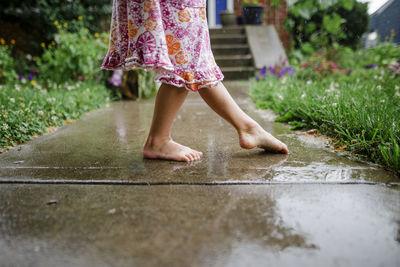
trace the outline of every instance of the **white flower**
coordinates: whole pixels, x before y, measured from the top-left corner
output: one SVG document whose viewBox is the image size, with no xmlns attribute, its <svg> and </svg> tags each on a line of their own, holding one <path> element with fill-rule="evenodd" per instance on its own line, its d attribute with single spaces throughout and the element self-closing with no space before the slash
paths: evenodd
<svg viewBox="0 0 400 267">
<path fill-rule="evenodd" d="M 323 105 L 320 107 L 325 108 L 326 108 L 326 105 Z"/>
<path fill-rule="evenodd" d="M 395 85 L 395 90 L 398 91 L 399 91 L 400 87 L 397 85 Z"/>
<path fill-rule="evenodd" d="M 377 88 L 377 90 L 381 91 L 382 90 L 382 86 L 380 85 L 379 85 L 375 88 Z"/>
<path fill-rule="evenodd" d="M 55 110 L 53 108 L 51 111 L 51 114 L 56 114 Z"/>
<path fill-rule="evenodd" d="M 15 99 L 14 98 L 10 98 L 10 102 L 13 103 L 15 103 Z"/>
<path fill-rule="evenodd" d="M 9 127 L 8 124 L 4 123 L 3 123 L 2 128 L 5 132 Z"/>
<path fill-rule="evenodd" d="M 306 93 L 303 93 L 301 96 L 302 100 L 303 99 L 306 97 Z"/>
<path fill-rule="evenodd" d="M 381 102 L 379 103 L 384 104 L 385 102 L 385 100 L 383 99 L 379 101 Z"/>
<path fill-rule="evenodd" d="M 309 80 L 305 83 L 308 85 L 312 84 L 312 80 Z"/>
<path fill-rule="evenodd" d="M 332 103 L 331 106 L 335 108 L 337 107 L 337 103 Z"/>
<path fill-rule="evenodd" d="M 25 104 L 24 103 L 20 103 L 20 107 L 23 108 L 25 107 Z"/>
<path fill-rule="evenodd" d="M 28 60 L 32 60 L 32 56 L 29 54 L 27 54 L 26 57 Z"/>
<path fill-rule="evenodd" d="M 57 116 L 53 116 L 50 118 L 54 121 L 55 121 L 59 118 Z"/>
<path fill-rule="evenodd" d="M 19 92 L 21 89 L 20 85 L 16 85 L 15 88 L 15 90 Z"/>
<path fill-rule="evenodd" d="M 19 131 L 24 132 L 26 129 L 24 127 L 20 126 L 19 129 Z"/>
<path fill-rule="evenodd" d="M 278 97 L 281 101 L 285 99 L 284 98 L 282 95 L 278 95 Z"/>
<path fill-rule="evenodd" d="M 22 78 L 21 81 L 22 84 L 26 84 L 27 80 L 24 78 Z"/>
<path fill-rule="evenodd" d="M 400 93 L 398 92 L 396 92 L 395 95 L 396 98 L 400 98 Z"/>
<path fill-rule="evenodd" d="M 39 112 L 38 110 L 38 115 L 43 116 L 44 114 L 44 112 L 40 110 Z"/>
</svg>

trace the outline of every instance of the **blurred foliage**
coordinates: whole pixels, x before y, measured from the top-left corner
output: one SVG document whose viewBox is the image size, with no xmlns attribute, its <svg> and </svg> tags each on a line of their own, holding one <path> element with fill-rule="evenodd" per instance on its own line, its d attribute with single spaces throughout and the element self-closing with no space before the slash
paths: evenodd
<svg viewBox="0 0 400 267">
<path fill-rule="evenodd" d="M 150 98 L 156 95 L 157 91 L 157 87 L 155 82 L 154 81 L 154 73 L 140 69 L 135 69 L 137 70 L 133 70 L 138 72 L 138 90 L 139 98 Z"/>
<path fill-rule="evenodd" d="M 57 33 L 57 29 L 53 26 L 53 21 L 59 20 L 60 24 L 67 23 L 78 18 L 82 20 L 84 27 L 89 29 L 92 32 L 100 32 L 109 30 L 109 23 L 112 7 L 112 1 L 108 0 L 81 0 L 77 1 L 69 0 L 35 0 L 13 1 L 6 1 L 2 0 L 0 11 L 0 36 L 4 38 L 14 38 L 17 42 L 17 51 L 22 51 L 22 53 L 29 53 L 33 55 L 39 55 L 42 51 L 40 45 L 41 41 L 47 43 L 53 40 L 53 36 Z"/>
<path fill-rule="evenodd" d="M 0 84 L 2 84 L 16 80 L 17 76 L 17 75 L 14 69 L 15 66 L 14 59 L 11 55 L 11 49 L 8 44 L 7 46 L 5 43 L 0 45 Z M 5 40 L 1 39 L 1 43 L 5 42 L 3 41 Z"/>
<path fill-rule="evenodd" d="M 89 29 L 83 27 L 84 23 L 78 20 L 72 22 L 67 25 L 60 25 L 58 21 L 53 22 L 58 30 L 54 37 L 54 41 L 48 44 L 40 43 L 44 50 L 42 56 L 37 58 L 37 62 L 40 78 L 44 80 L 49 80 L 58 83 L 63 83 L 72 80 L 92 80 L 97 82 L 104 81 L 106 73 L 100 69 L 103 58 L 107 51 L 108 45 L 108 33 L 97 33 L 91 34 Z M 68 29 L 71 28 L 72 32 Z"/>
<path fill-rule="evenodd" d="M 361 49 L 353 51 L 352 49 L 345 47 L 340 47 L 334 56 L 333 60 L 335 60 L 341 65 L 349 69 L 355 69 L 363 67 L 376 65 L 380 67 L 387 67 L 392 62 L 400 62 L 400 51 L 399 47 L 395 44 L 391 42 L 382 42 L 377 44 L 377 46 L 366 49 Z"/>
<path fill-rule="evenodd" d="M 369 18 L 367 11 L 368 3 L 361 3 L 354 0 L 289 0 L 289 15 L 285 23 L 286 28 L 290 31 L 294 42 L 294 48 L 300 48 L 310 56 L 315 50 L 325 46 L 329 46 L 335 43 L 352 47 L 357 49 L 362 34 L 368 30 Z"/>
</svg>

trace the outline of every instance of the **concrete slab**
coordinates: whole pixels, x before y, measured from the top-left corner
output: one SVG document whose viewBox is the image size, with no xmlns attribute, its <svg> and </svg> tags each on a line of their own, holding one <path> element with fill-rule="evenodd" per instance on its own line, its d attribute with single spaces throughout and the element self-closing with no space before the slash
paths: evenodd
<svg viewBox="0 0 400 267">
<path fill-rule="evenodd" d="M 270 25 L 246 25 L 245 29 L 248 40 L 249 46 L 254 59 L 255 66 L 257 69 L 261 69 L 265 66 L 267 67 L 276 65 L 281 63 L 286 57 L 285 51 L 278 35 L 274 26 Z"/>
<path fill-rule="evenodd" d="M 110 107 L 90 112 L 74 123 L 63 126 L 55 132 L 35 139 L 0 155 L 0 182 L 87 183 L 167 184 L 174 183 L 198 184 L 241 183 L 398 183 L 399 179 L 393 174 L 375 166 L 351 160 L 340 156 L 328 150 L 310 146 L 299 139 L 299 134 L 290 131 L 286 125 L 275 123 L 254 108 L 247 97 L 247 82 L 230 82 L 225 84 L 241 107 L 266 129 L 288 144 L 291 155 L 272 154 L 256 149 L 248 151 L 240 148 L 234 129 L 214 113 L 197 94 L 191 94 L 178 115 L 173 130 L 173 136 L 177 141 L 204 152 L 204 159 L 191 164 L 156 160 L 142 160 L 141 149 L 150 126 L 154 100 L 138 101 L 124 101 L 113 103 Z"/>
<path fill-rule="evenodd" d="M 0 186 L 0 266 L 283 266 L 287 267 L 296 266 L 379 266 L 394 267 L 400 265 L 400 189 L 383 186 L 357 185 L 278 185 L 200 186 L 192 185 L 170 186 L 36 185 L 4 185 Z"/>
</svg>

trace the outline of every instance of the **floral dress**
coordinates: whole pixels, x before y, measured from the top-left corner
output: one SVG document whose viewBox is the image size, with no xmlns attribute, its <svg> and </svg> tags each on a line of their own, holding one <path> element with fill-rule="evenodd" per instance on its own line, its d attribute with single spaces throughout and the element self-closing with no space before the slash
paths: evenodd
<svg viewBox="0 0 400 267">
<path fill-rule="evenodd" d="M 218 83 L 224 76 L 215 61 L 210 45 L 210 41 L 206 16 L 206 0 L 114 0 L 113 5 L 109 47 L 102 64 L 102 69 L 113 69 L 128 70 L 136 68 L 142 68 L 148 71 L 154 71 L 156 81 L 173 85 L 195 91 L 202 87 Z"/>
</svg>

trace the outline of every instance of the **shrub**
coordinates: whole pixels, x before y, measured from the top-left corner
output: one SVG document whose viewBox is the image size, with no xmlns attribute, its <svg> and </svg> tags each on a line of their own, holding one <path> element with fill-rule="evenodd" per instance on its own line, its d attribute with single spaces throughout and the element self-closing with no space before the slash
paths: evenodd
<svg viewBox="0 0 400 267">
<path fill-rule="evenodd" d="M 57 33 L 57 29 L 53 25 L 53 21 L 57 20 L 63 23 L 68 23 L 78 18 L 82 19 L 83 26 L 93 32 L 101 32 L 109 29 L 109 24 L 111 13 L 112 1 L 108 0 L 81 0 L 77 1 L 49 0 L 36 1 L 32 0 L 26 0 L 22 1 L 2 1 L 2 6 L 0 10 L 0 36 L 9 38 L 13 38 L 17 41 L 18 49 L 22 49 L 25 53 L 29 53 L 33 55 L 39 55 L 41 51 L 40 43 L 43 42 L 47 43 L 53 41 L 53 35 Z"/>
<path fill-rule="evenodd" d="M 43 43 L 44 51 L 43 55 L 37 59 L 38 66 L 41 79 L 53 81 L 60 84 L 72 80 L 93 80 L 98 82 L 105 78 L 105 72 L 100 69 L 103 58 L 107 51 L 108 37 L 107 33 L 97 34 L 96 32 L 93 36 L 87 28 L 79 27 L 76 32 L 70 32 L 62 25 L 55 37 L 55 41 L 47 45 Z M 59 26 L 59 22 L 53 22 Z M 74 23 L 79 25 L 79 21 Z"/>
<path fill-rule="evenodd" d="M 305 44 L 312 44 L 302 51 L 308 55 L 312 55 L 314 49 L 318 49 L 322 47 L 336 43 L 354 48 L 358 47 L 360 39 L 363 33 L 367 31 L 369 21 L 369 17 L 367 11 L 367 4 L 358 2 L 354 0 L 324 1 L 314 0 L 299 0 L 290 5 L 289 12 L 289 16 L 285 22 L 287 28 L 291 33 L 295 48 L 300 48 Z"/>
<path fill-rule="evenodd" d="M 11 49 L 9 45 L 6 45 L 4 39 L 0 39 L 1 44 L 0 47 L 0 84 L 2 84 L 15 80 L 17 77 L 14 67 L 15 65 L 13 57 L 11 55 Z"/>
</svg>

